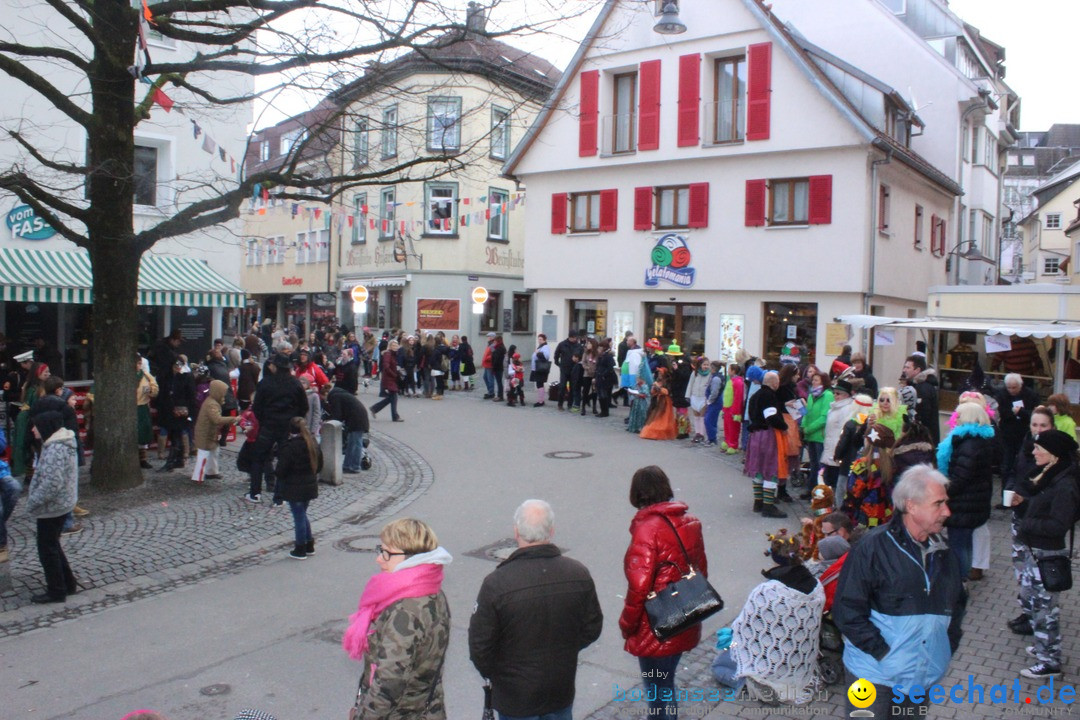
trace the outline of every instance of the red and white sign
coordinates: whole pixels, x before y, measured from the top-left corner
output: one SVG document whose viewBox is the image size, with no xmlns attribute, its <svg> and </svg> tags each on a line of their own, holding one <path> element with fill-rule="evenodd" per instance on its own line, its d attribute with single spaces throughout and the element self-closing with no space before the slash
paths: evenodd
<svg viewBox="0 0 1080 720">
<path fill-rule="evenodd" d="M 355 285 L 351 291 L 351 297 L 354 303 L 364 304 L 369 300 L 369 292 L 365 285 Z"/>
<path fill-rule="evenodd" d="M 478 304 L 486 303 L 489 297 L 488 291 L 483 286 L 479 286 L 474 288 L 471 295 L 473 303 Z"/>
</svg>

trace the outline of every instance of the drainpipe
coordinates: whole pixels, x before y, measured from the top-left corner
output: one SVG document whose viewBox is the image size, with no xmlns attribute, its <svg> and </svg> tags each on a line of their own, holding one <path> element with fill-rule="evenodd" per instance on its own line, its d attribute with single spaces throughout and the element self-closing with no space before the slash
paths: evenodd
<svg viewBox="0 0 1080 720">
<path fill-rule="evenodd" d="M 891 163 L 893 151 L 891 147 L 885 147 L 885 158 L 871 161 L 871 211 L 869 219 L 870 260 L 869 269 L 868 287 L 863 304 L 863 314 L 870 315 L 870 299 L 874 295 L 876 287 L 875 279 L 876 269 L 876 247 L 878 232 L 877 220 L 879 211 L 878 203 L 879 197 L 878 166 Z M 867 362 L 872 368 L 873 356 L 873 345 L 869 342 L 872 335 L 872 329 L 866 329 L 864 340 L 864 346 L 867 356 Z"/>
<path fill-rule="evenodd" d="M 956 179 L 958 184 L 962 184 L 963 165 L 965 157 L 964 146 L 967 133 L 966 125 L 968 117 L 976 111 L 989 109 L 988 99 L 990 95 L 990 90 L 980 89 L 978 93 L 978 100 L 973 102 L 962 114 L 960 123 L 959 152 L 957 158 L 957 172 Z M 964 229 L 964 218 L 960 217 L 961 196 L 957 196 L 954 200 L 954 217 L 956 218 L 957 242 L 951 244 L 954 249 L 958 248 Z M 953 285 L 959 285 L 959 273 L 961 258 L 957 255 L 953 273 Z M 976 152 L 976 148 L 971 148 L 972 152 Z"/>
</svg>

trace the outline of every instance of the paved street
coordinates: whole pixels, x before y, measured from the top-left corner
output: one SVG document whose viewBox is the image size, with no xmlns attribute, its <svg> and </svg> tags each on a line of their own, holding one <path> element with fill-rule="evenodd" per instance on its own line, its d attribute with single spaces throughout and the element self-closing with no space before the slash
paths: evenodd
<svg viewBox="0 0 1080 720">
<path fill-rule="evenodd" d="M 454 557 L 445 586 L 453 614 L 453 633 L 445 673 L 449 718 L 477 717 L 481 703 L 480 680 L 467 660 L 467 623 L 479 584 L 512 541 L 511 512 L 526 496 L 548 498 L 556 510 L 556 542 L 593 571 L 606 618 L 602 638 L 582 654 L 575 717 L 628 718 L 642 710 L 611 701 L 613 688 L 633 685 L 637 661 L 623 651 L 616 623 L 625 589 L 621 565 L 632 510 L 627 499 L 630 474 L 643 464 L 661 464 L 672 478 L 677 493 L 703 521 L 712 580 L 728 606 L 707 624 L 707 640 L 685 659 L 678 675 L 681 687 L 715 688 L 708 675 L 713 631 L 733 619 L 764 566 L 765 532 L 782 526 L 749 513 L 749 489 L 732 459 L 686 442 L 652 443 L 624 433 L 621 408 L 611 419 L 571 417 L 554 409 L 510 408 L 479 400 L 479 393 L 450 393 L 444 402 L 401 401 L 404 424 L 391 424 L 387 412 L 374 421 L 374 468 L 335 488 L 323 486 L 311 512 L 319 555 L 301 564 L 286 558 L 292 523 L 287 511 L 242 503 L 243 479 L 228 469 L 224 480 L 198 489 L 178 475 L 148 473 L 149 483 L 138 490 L 105 497 L 88 490 L 81 503 L 93 511 L 82 533 L 64 539 L 75 572 L 88 588 L 62 607 L 27 604 L 41 582 L 28 521 L 18 510 L 12 524 L 14 593 L 0 597 L 1 718 L 79 718 L 113 720 L 138 707 L 158 708 L 173 720 L 232 718 L 242 707 L 257 707 L 284 719 L 341 717 L 350 703 L 358 669 L 340 650 L 340 635 L 368 577 L 376 570 L 371 551 L 384 520 L 407 513 L 429 521 Z M 1016 614 L 1004 515 L 994 514 L 995 565 L 985 581 L 973 583 L 964 643 L 952 666 L 948 683 L 974 675 L 980 683 L 1012 682 L 1025 664 L 1024 639 L 1002 631 L 1006 619 Z M 759 717 L 773 709 L 747 702 L 684 704 L 685 717 Z M 1068 593 L 1062 618 L 1068 683 L 1075 682 L 1077 593 Z M 1003 714 L 1004 706 L 971 708 L 932 707 L 930 717 L 985 717 Z M 841 717 L 839 694 L 812 706 L 823 717 Z"/>
</svg>

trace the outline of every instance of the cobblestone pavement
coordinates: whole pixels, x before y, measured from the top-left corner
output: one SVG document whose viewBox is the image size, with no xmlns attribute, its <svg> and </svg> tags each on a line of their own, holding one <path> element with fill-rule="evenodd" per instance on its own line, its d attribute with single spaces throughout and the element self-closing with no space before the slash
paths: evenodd
<svg viewBox="0 0 1080 720">
<path fill-rule="evenodd" d="M 92 513 L 81 520 L 83 531 L 64 537 L 63 544 L 73 570 L 85 590 L 69 598 L 65 605 L 32 605 L 30 595 L 43 590 L 43 578 L 36 554 L 34 522 L 17 508 L 8 525 L 12 590 L 0 596 L 0 637 L 12 636 L 202 581 L 230 574 L 272 559 L 292 545 L 292 518 L 287 506 L 274 509 L 266 492 L 257 506 L 241 499 L 248 487 L 247 475 L 235 470 L 236 444 L 221 451 L 222 478 L 197 485 L 190 481 L 190 470 L 165 473 L 147 470 L 144 485 L 129 491 L 103 493 L 88 485 L 85 471 L 80 488 L 80 505 Z M 407 445 L 375 431 L 371 442 L 372 470 L 347 476 L 342 486 L 319 485 L 319 498 L 311 503 L 308 512 L 317 544 L 344 537 L 373 518 L 395 513 L 425 491 L 433 481 L 433 469 Z"/>
<path fill-rule="evenodd" d="M 966 583 L 970 594 L 964 625 L 964 637 L 941 685 L 948 687 L 960 682 L 966 688 L 970 674 L 988 690 L 992 684 L 1006 684 L 1011 701 L 1014 681 L 1020 680 L 1020 702 L 997 705 L 948 703 L 930 706 L 926 718 L 975 719 L 1008 715 L 1035 717 L 1080 717 L 1080 707 L 1055 702 L 1052 706 L 1040 707 L 1036 693 L 1045 684 L 1019 677 L 1019 671 L 1035 662 L 1024 653 L 1032 638 L 1011 634 L 1005 623 L 1019 613 L 1016 597 L 1017 585 L 1011 566 L 1008 513 L 994 509 L 990 522 L 992 542 L 991 568 L 982 581 Z M 802 708 L 771 706 L 751 700 L 686 701 L 679 706 L 681 717 L 731 718 L 812 717 L 846 718 L 845 701 L 847 687 L 830 686 L 820 689 L 818 700 Z M 707 630 L 699 647 L 683 656 L 677 675 L 678 686 L 688 693 L 700 689 L 705 698 L 721 688 L 712 677 L 709 667 L 715 653 L 712 642 L 715 632 L 724 622 L 705 623 Z M 1055 688 L 1080 682 L 1077 664 L 1080 660 L 1080 638 L 1077 631 L 1077 619 L 1080 614 L 1080 593 L 1075 590 L 1060 594 L 1064 676 L 1055 682 Z M 613 701 L 586 716 L 586 720 L 616 720 L 646 716 L 645 704 Z M 679 439 L 688 452 L 694 452 L 741 470 L 742 455 L 725 455 L 716 449 Z M 616 407 L 609 419 L 594 418 L 590 413 L 583 421 L 620 428 L 627 411 Z M 782 506 L 789 512 L 788 526 L 797 518 L 810 515 L 807 504 L 796 499 L 795 503 Z M 724 597 L 727 606 L 722 616 L 729 622 L 738 613 L 745 598 Z M 1074 556 L 1074 576 L 1080 573 Z"/>
</svg>

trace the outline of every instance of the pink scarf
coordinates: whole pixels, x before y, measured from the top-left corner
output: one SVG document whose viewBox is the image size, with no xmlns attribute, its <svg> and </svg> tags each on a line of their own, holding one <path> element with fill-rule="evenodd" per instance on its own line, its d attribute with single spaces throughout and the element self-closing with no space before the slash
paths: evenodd
<svg viewBox="0 0 1080 720">
<path fill-rule="evenodd" d="M 371 626 L 381 611 L 402 599 L 421 597 L 438 593 L 443 580 L 443 566 L 435 564 L 423 564 L 389 573 L 381 572 L 370 579 L 363 590 L 358 609 L 350 618 L 350 623 L 343 637 L 342 646 L 352 659 L 361 661 L 368 647 L 368 637 L 371 631 Z"/>
</svg>

